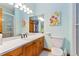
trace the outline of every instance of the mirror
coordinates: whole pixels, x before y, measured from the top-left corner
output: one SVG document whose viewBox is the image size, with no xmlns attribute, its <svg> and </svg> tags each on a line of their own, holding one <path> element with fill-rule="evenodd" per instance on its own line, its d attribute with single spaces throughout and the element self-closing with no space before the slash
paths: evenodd
<svg viewBox="0 0 79 59">
<path fill-rule="evenodd" d="M 9 37 L 13 37 L 14 35 L 14 16 L 11 15 L 6 13 L 3 13 L 2 22 L 2 34 L 3 38 Z"/>
<path fill-rule="evenodd" d="M 22 10 L 18 9 L 20 8 L 16 8 L 12 5 L 7 4 L 9 3 L 0 3 L 0 34 L 2 34 L 2 38 L 12 37 L 16 36 L 20 36 L 20 34 L 25 33 L 43 33 L 44 31 L 44 15 L 40 15 L 32 16 L 26 13 Z"/>
<path fill-rule="evenodd" d="M 40 16 L 31 16 L 29 19 L 29 32 L 32 33 L 43 33 L 44 31 L 44 16 L 42 15 L 38 15 Z"/>
<path fill-rule="evenodd" d="M 15 6 L 10 5 L 7 3 L 3 3 L 1 4 L 0 2 L 0 34 L 2 34 L 2 38 L 12 37 L 16 36 L 20 36 L 20 34 L 24 33 L 29 32 L 28 29 L 29 24 L 28 26 L 29 15 L 28 17 L 27 13 L 24 12 L 24 11 L 14 7 Z"/>
</svg>

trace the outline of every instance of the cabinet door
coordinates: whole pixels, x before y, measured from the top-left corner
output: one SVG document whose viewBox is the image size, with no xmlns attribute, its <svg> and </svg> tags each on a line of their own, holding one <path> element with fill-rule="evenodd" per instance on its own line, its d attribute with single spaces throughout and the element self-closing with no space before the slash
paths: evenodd
<svg viewBox="0 0 79 59">
<path fill-rule="evenodd" d="M 41 53 L 44 47 L 44 38 L 42 37 L 40 38 L 39 39 L 38 45 L 39 51 L 39 55 Z"/>
<path fill-rule="evenodd" d="M 0 31 L 2 34 L 2 8 L 0 8 Z"/>
<path fill-rule="evenodd" d="M 33 56 L 38 56 L 40 53 L 40 48 L 41 48 L 39 44 L 39 43 L 38 39 L 37 41 L 35 41 L 33 45 L 33 50 L 32 48 L 33 52 Z"/>
<path fill-rule="evenodd" d="M 33 48 L 32 46 L 32 52 L 33 56 L 37 56 L 37 46 L 35 41 L 33 45 L 32 44 Z"/>
<path fill-rule="evenodd" d="M 43 51 L 44 45 L 44 38 L 40 38 L 36 41 L 35 45 L 36 44 L 35 49 L 36 53 L 35 51 L 36 55 L 38 55 Z"/>
<path fill-rule="evenodd" d="M 42 51 L 44 47 L 44 38 L 43 36 L 40 40 L 40 44 L 41 50 Z"/>
<path fill-rule="evenodd" d="M 22 47 L 18 48 L 10 52 L 3 55 L 4 56 L 18 56 L 23 54 Z"/>
<path fill-rule="evenodd" d="M 36 44 L 37 46 L 36 45 L 37 50 L 36 51 L 38 52 L 36 52 L 38 56 L 40 53 L 40 48 L 41 50 L 39 39 Z"/>
<path fill-rule="evenodd" d="M 31 42 L 34 43 L 28 46 L 26 46 L 28 45 L 24 46 L 23 51 L 23 55 L 26 56 L 35 56 L 39 55 L 39 48 L 37 47 L 40 47 L 36 44 L 39 42 L 35 41 L 37 42 Z"/>
<path fill-rule="evenodd" d="M 33 50 L 32 51 L 33 47 L 32 45 L 28 46 L 26 46 L 28 45 L 24 46 L 23 51 L 23 55 L 26 56 L 32 56 L 33 54 L 32 52 Z"/>
<path fill-rule="evenodd" d="M 29 25 L 29 32 L 34 32 L 34 21 L 32 20 L 30 20 Z"/>
</svg>

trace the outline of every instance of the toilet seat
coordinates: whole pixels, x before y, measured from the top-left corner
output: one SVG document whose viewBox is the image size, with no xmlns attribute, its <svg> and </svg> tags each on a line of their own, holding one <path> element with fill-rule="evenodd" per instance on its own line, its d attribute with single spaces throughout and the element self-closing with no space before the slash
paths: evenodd
<svg viewBox="0 0 79 59">
<path fill-rule="evenodd" d="M 59 48 L 55 48 L 55 47 L 51 49 L 51 55 L 54 56 L 62 56 L 63 54 L 63 50 Z"/>
</svg>

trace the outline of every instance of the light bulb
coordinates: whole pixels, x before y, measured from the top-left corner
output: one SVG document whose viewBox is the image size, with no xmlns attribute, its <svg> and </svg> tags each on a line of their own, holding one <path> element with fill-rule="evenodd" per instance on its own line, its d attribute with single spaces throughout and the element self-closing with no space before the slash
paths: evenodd
<svg viewBox="0 0 79 59">
<path fill-rule="evenodd" d="M 29 11 L 29 8 L 26 8 L 27 11 Z"/>
<path fill-rule="evenodd" d="M 20 7 L 20 10 L 23 10 L 23 7 Z"/>
<path fill-rule="evenodd" d="M 27 14 L 30 14 L 30 12 L 27 12 Z"/>
<path fill-rule="evenodd" d="M 26 8 L 24 11 L 25 12 L 27 12 Z"/>
<path fill-rule="evenodd" d="M 15 4 L 15 8 L 19 8 L 18 4 Z"/>
<path fill-rule="evenodd" d="M 25 5 L 21 6 L 24 8 L 22 9 L 26 9 L 26 6 Z"/>
<path fill-rule="evenodd" d="M 32 13 L 32 10 L 29 10 L 30 13 Z"/>
</svg>

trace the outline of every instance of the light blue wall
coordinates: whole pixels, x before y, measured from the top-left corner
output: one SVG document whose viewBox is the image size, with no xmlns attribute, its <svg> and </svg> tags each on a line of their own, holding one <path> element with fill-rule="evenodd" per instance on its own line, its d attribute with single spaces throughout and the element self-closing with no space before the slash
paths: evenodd
<svg viewBox="0 0 79 59">
<path fill-rule="evenodd" d="M 15 9 L 15 13 L 14 11 L 15 17 L 15 22 L 14 20 L 15 24 L 14 27 L 15 25 L 15 36 L 19 34 L 24 32 L 28 32 L 29 34 L 29 16 L 31 16 L 26 14 L 28 13 L 25 13 L 25 12 L 18 9 Z M 28 9 L 31 9 L 33 12 L 34 14 L 35 8 L 35 4 L 31 3 L 27 3 L 26 6 L 30 8 Z M 22 18 L 25 18 L 26 20 L 26 24 L 24 28 L 22 25 Z"/>
<path fill-rule="evenodd" d="M 72 31 L 71 33 L 72 29 L 72 25 L 71 27 L 72 23 L 72 17 L 71 12 L 72 10 L 71 9 L 72 5 L 70 4 L 66 4 L 68 3 L 64 4 L 65 3 L 58 4 L 59 3 L 55 4 L 57 3 L 53 4 L 55 3 L 51 4 L 41 4 L 43 3 L 39 4 L 41 3 L 35 5 L 37 6 L 36 9 L 36 13 L 35 11 L 36 15 L 39 15 L 44 14 L 44 20 L 45 18 L 44 23 L 44 31 L 45 33 L 49 32 L 52 33 L 53 37 L 54 36 L 64 37 L 65 38 L 65 42 L 63 43 L 65 43 L 63 47 L 66 48 L 67 48 L 68 52 L 70 52 L 70 46 L 71 48 L 70 44 L 71 46 L 71 41 L 72 37 L 71 39 L 72 35 Z M 61 24 L 58 26 L 50 26 L 49 24 L 49 20 L 52 15 L 54 11 L 60 11 L 61 13 Z M 51 48 L 52 48 L 52 44 L 51 39 L 50 40 L 48 36 L 44 37 L 46 38 L 46 47 Z"/>
<path fill-rule="evenodd" d="M 15 22 L 14 20 L 15 28 L 15 35 L 21 34 L 23 32 L 22 19 L 28 20 L 29 18 L 27 14 L 28 13 L 25 13 L 22 11 L 18 9 L 15 9 Z M 27 33 L 27 30 L 26 31 Z"/>
</svg>

